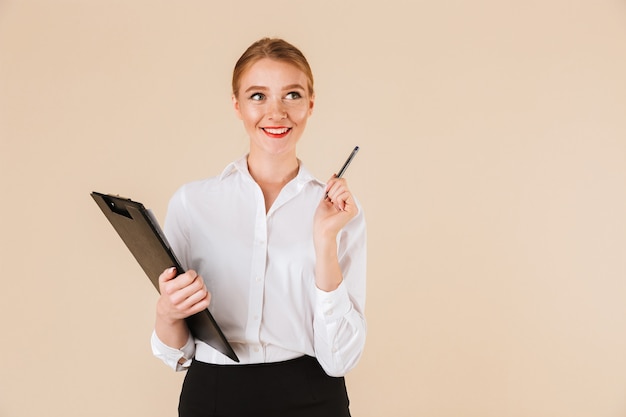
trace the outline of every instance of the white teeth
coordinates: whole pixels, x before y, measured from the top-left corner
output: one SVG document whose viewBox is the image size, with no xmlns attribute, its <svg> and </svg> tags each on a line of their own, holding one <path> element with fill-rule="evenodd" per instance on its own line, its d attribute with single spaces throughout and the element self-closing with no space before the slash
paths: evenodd
<svg viewBox="0 0 626 417">
<path fill-rule="evenodd" d="M 286 133 L 289 129 L 290 128 L 282 128 L 278 129 L 264 128 L 265 131 L 271 134 L 275 134 L 277 135 Z"/>
</svg>

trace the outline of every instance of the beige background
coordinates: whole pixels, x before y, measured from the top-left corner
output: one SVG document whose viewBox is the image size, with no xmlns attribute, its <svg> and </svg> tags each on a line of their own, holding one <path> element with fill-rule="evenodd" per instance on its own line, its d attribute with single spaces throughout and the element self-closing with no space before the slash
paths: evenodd
<svg viewBox="0 0 626 417">
<path fill-rule="evenodd" d="M 162 221 L 170 194 L 183 182 L 216 174 L 247 149 L 246 137 L 230 106 L 229 77 L 234 62 L 249 43 L 264 35 L 282 36 L 299 46 L 310 59 L 317 79 L 317 106 L 300 149 L 301 159 L 322 179 L 335 172 L 355 143 L 363 148 L 346 176 L 365 207 L 369 225 L 368 340 L 364 358 L 348 378 L 354 417 L 505 417 L 624 417 L 626 409 L 626 4 L 618 0 L 474 1 L 267 1 L 57 0 L 0 0 L 0 161 L 1 165 L 0 416 L 174 416 L 182 374 L 175 374 L 151 356 L 149 343 L 156 293 L 88 195 L 91 190 L 122 194 L 147 203 Z"/>
</svg>

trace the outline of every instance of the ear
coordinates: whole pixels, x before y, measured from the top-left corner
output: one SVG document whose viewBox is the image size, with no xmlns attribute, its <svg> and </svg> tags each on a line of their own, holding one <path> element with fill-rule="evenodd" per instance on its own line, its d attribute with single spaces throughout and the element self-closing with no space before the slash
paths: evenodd
<svg viewBox="0 0 626 417">
<path fill-rule="evenodd" d="M 238 118 L 241 119 L 242 119 L 239 102 L 236 96 L 233 94 L 231 97 L 231 98 L 235 112 Z"/>
<path fill-rule="evenodd" d="M 310 117 L 313 113 L 315 98 L 315 94 L 314 94 L 310 97 L 308 113 Z"/>
</svg>

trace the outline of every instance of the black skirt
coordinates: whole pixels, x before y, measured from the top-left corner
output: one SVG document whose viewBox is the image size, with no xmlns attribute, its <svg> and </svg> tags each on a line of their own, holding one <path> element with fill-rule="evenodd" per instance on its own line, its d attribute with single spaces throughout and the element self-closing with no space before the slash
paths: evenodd
<svg viewBox="0 0 626 417">
<path fill-rule="evenodd" d="M 180 397 L 179 417 L 346 417 L 350 417 L 349 402 L 343 377 L 330 377 L 323 370 L 315 358 L 304 356 L 299 358 L 277 363 L 238 365 L 213 365 L 194 360 L 187 372 Z"/>
</svg>

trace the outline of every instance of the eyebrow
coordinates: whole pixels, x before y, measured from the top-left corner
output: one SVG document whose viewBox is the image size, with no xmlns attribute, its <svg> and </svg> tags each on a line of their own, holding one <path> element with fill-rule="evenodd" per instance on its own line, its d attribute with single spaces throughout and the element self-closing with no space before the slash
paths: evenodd
<svg viewBox="0 0 626 417">
<path fill-rule="evenodd" d="M 266 87 L 258 86 L 251 86 L 245 90 L 245 93 L 255 90 L 260 90 L 264 91 L 268 89 Z"/>
<path fill-rule="evenodd" d="M 256 86 L 252 85 L 243 92 L 247 93 L 251 91 L 264 91 L 268 90 L 268 88 L 263 86 Z M 291 84 L 282 88 L 283 91 L 296 89 L 305 90 L 305 89 L 302 85 L 298 84 Z"/>
<path fill-rule="evenodd" d="M 289 90 L 298 89 L 305 90 L 305 89 L 302 85 L 298 84 L 293 84 L 286 86 L 282 89 L 285 90 Z"/>
</svg>

